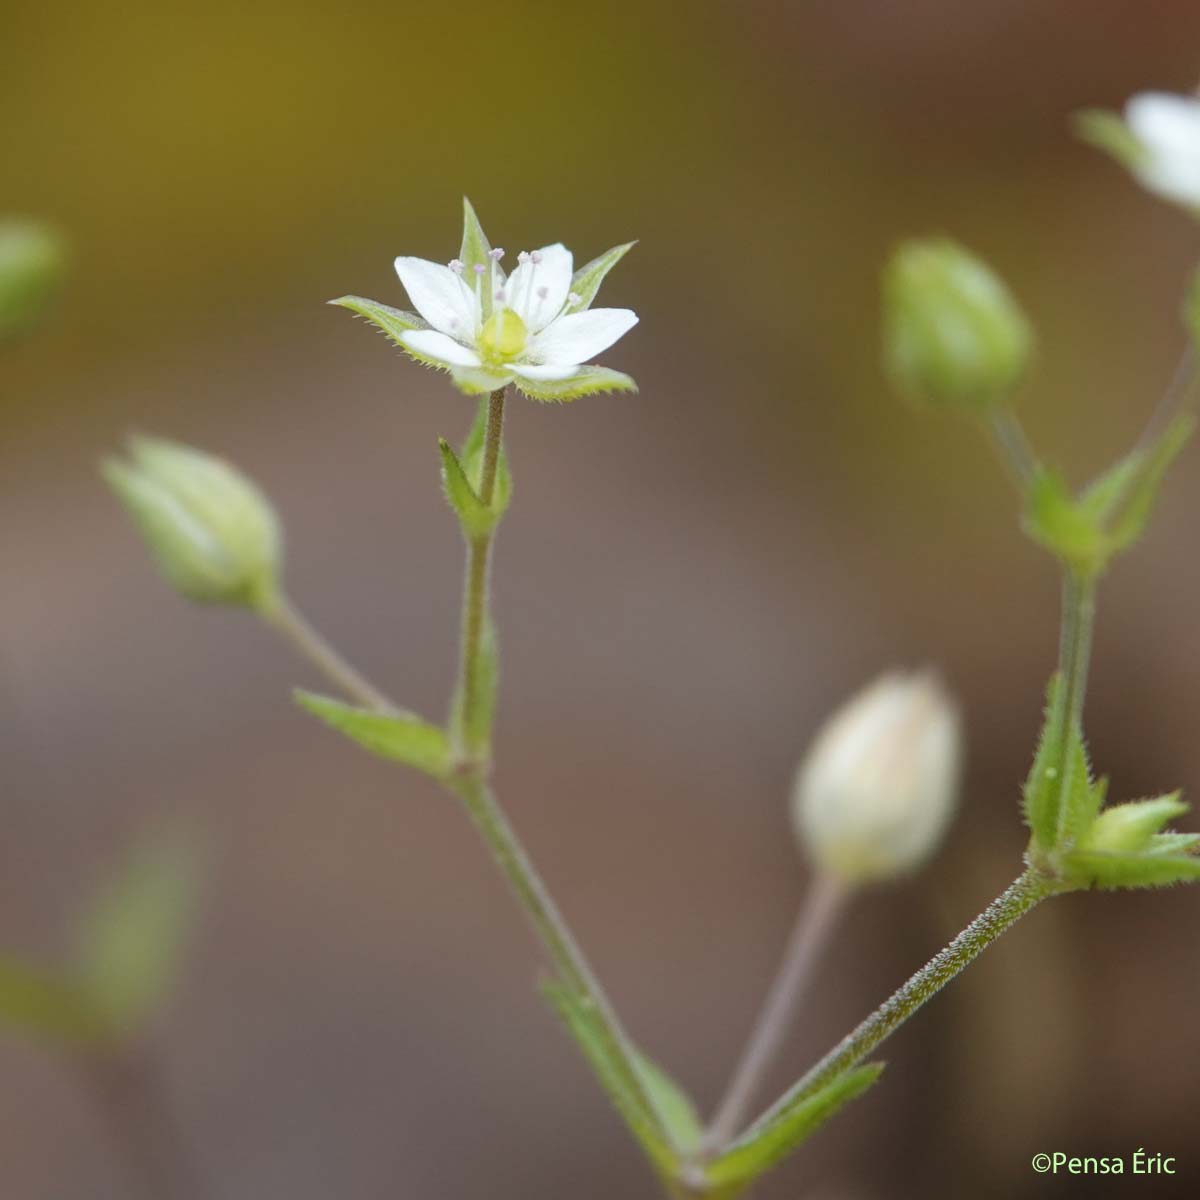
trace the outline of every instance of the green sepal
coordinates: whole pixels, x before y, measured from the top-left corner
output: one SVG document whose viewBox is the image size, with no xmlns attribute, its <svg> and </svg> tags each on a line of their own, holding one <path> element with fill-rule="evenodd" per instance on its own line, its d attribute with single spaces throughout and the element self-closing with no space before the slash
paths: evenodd
<svg viewBox="0 0 1200 1200">
<path fill-rule="evenodd" d="M 1158 833 L 1151 838 L 1144 852 L 1148 854 L 1158 854 L 1175 855 L 1190 854 L 1200 848 L 1200 834 L 1178 833 Z"/>
<path fill-rule="evenodd" d="M 1074 728 L 1068 735 L 1067 755 L 1064 761 L 1065 778 L 1061 783 L 1056 844 L 1060 846 L 1073 845 L 1090 828 L 1102 806 L 1108 787 L 1107 778 L 1093 782 L 1091 765 L 1086 746 L 1079 730 Z"/>
<path fill-rule="evenodd" d="M 458 518 L 465 537 L 469 539 L 487 535 L 495 526 L 500 514 L 492 510 L 481 501 L 449 443 L 444 439 L 439 439 L 439 446 L 442 462 L 442 475 L 443 489 L 448 501 Z"/>
<path fill-rule="evenodd" d="M 463 274 L 468 279 L 473 278 L 475 266 L 480 265 L 497 273 L 499 282 L 503 282 L 504 274 L 499 265 L 491 262 L 489 255 L 492 248 L 483 230 L 473 206 L 468 198 L 463 196 L 463 235 L 458 258 L 463 264 Z M 491 290 L 485 287 L 481 299 L 484 317 L 489 316 L 491 309 Z"/>
<path fill-rule="evenodd" d="M 513 378 L 511 372 L 495 372 L 483 367 L 451 367 L 449 372 L 457 389 L 467 395 L 476 396 L 488 394 L 506 386 Z"/>
<path fill-rule="evenodd" d="M 633 241 L 612 248 L 575 271 L 571 280 L 570 292 L 578 297 L 578 302 L 572 305 L 570 311 L 575 312 L 589 308 L 606 276 L 637 242 Z"/>
<path fill-rule="evenodd" d="M 1157 887 L 1200 880 L 1200 857 L 1175 853 L 1157 853 L 1125 854 L 1079 850 L 1063 856 L 1062 869 L 1064 878 L 1072 887 L 1110 889 Z"/>
<path fill-rule="evenodd" d="M 400 762 L 440 779 L 448 773 L 451 763 L 449 742 L 444 731 L 411 713 L 403 711 L 381 712 L 355 707 L 330 698 L 297 689 L 293 694 L 299 705 L 364 748 L 382 758 Z"/>
<path fill-rule="evenodd" d="M 542 402 L 567 402 L 585 396 L 605 392 L 637 392 L 636 382 L 628 375 L 611 369 L 595 366 L 580 367 L 570 378 L 558 381 L 534 381 L 518 375 L 514 379 L 515 386 L 527 397 Z"/>
<path fill-rule="evenodd" d="M 814 1093 L 790 1099 L 787 1095 L 707 1167 L 706 1180 L 714 1194 L 724 1200 L 729 1200 L 794 1150 L 843 1107 L 861 1095 L 877 1081 L 884 1068 L 884 1063 L 873 1063 L 854 1068 L 837 1077 Z"/>
<path fill-rule="evenodd" d="M 0 961 L 0 1025 L 15 1033 L 35 1036 L 50 1044 L 77 1048 L 103 1041 L 108 1035 L 108 1026 L 99 1016 L 87 993 L 76 980 L 10 957 L 2 957 Z"/>
<path fill-rule="evenodd" d="M 200 859 L 195 846 L 177 836 L 151 842 L 135 853 L 123 872 L 101 892 L 81 926 L 78 977 L 83 995 L 110 1035 L 118 1039 L 136 1035 L 159 1010 L 177 977 L 186 940 L 194 921 L 200 885 Z"/>
<path fill-rule="evenodd" d="M 382 332 L 395 344 L 408 353 L 413 353 L 400 339 L 404 332 L 427 329 L 427 323 L 417 315 L 370 299 L 352 295 L 348 295 L 328 301 L 330 305 L 342 307 L 366 319 Z"/>
<path fill-rule="evenodd" d="M 538 984 L 543 996 L 555 1011 L 582 1051 L 603 1089 L 659 1173 L 666 1178 L 674 1178 L 680 1158 L 668 1140 L 657 1113 L 648 1108 L 636 1086 L 631 1084 L 626 1063 L 612 1054 L 592 1006 L 572 989 L 556 980 L 546 979 Z M 648 1092 L 645 1065 L 638 1065 L 638 1080 Z M 671 1119 L 680 1120 L 677 1109 Z M 665 1099 L 659 1098 L 658 1105 L 665 1104 Z"/>
<path fill-rule="evenodd" d="M 1124 854 L 1139 854 L 1150 848 L 1152 838 L 1159 833 L 1167 822 L 1186 813 L 1190 806 L 1181 800 L 1179 791 L 1166 796 L 1112 806 L 1099 814 L 1078 843 L 1079 851 Z"/>
<path fill-rule="evenodd" d="M 1094 108 L 1081 110 L 1074 114 L 1072 122 L 1076 134 L 1084 141 L 1108 154 L 1119 163 L 1129 169 L 1136 169 L 1146 159 L 1146 151 L 1120 115 L 1112 111 Z"/>
</svg>

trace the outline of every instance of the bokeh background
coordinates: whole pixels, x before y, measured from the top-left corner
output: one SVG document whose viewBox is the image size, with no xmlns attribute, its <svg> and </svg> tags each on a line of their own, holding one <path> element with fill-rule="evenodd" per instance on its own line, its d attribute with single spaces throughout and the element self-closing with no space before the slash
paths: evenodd
<svg viewBox="0 0 1200 1200">
<path fill-rule="evenodd" d="M 7 949 L 50 961 L 70 948 L 74 913 L 145 829 L 180 818 L 205 831 L 211 847 L 207 899 L 184 979 L 159 1033 L 172 1095 L 215 1199 L 268 1200 L 654 1196 L 640 1157 L 532 987 L 540 957 L 460 813 L 426 781 L 360 755 L 292 708 L 287 689 L 317 680 L 247 617 L 186 606 L 161 585 L 94 468 L 131 428 L 222 451 L 264 483 L 287 521 L 291 592 L 344 651 L 417 710 L 441 713 L 454 661 L 461 547 L 438 490 L 435 436 L 464 434 L 472 406 L 324 299 L 350 291 L 404 304 L 389 263 L 398 252 L 448 259 L 457 247 L 460 195 L 471 195 L 494 242 L 514 250 L 562 238 L 583 259 L 634 236 L 641 242 L 605 285 L 608 303 L 636 307 L 643 322 L 606 360 L 639 378 L 640 395 L 511 410 L 515 500 L 499 544 L 497 602 L 506 664 L 499 738 L 499 789 L 637 1037 L 710 1106 L 745 1035 L 806 881 L 784 817 L 793 766 L 827 710 L 886 665 L 936 663 L 963 700 L 971 739 L 963 809 L 943 854 L 917 881 L 860 897 L 773 1083 L 780 1089 L 1008 883 L 1024 843 L 1015 808 L 1056 646 L 1054 570 L 1017 532 L 1013 499 L 986 446 L 955 421 L 916 416 L 892 400 L 877 369 L 876 278 L 889 245 L 910 233 L 951 232 L 998 265 L 1037 322 L 1042 347 L 1020 409 L 1039 448 L 1080 480 L 1126 447 L 1169 377 L 1182 344 L 1176 305 L 1199 248 L 1194 226 L 1070 137 L 1068 113 L 1152 86 L 1189 90 L 1200 72 L 1200 8 L 1186 0 L 610 3 L 53 5 L 6 4 L 0 50 L 0 210 L 49 218 L 70 238 L 73 273 L 51 320 L 0 360 L 0 938 Z M 763 1198 L 1093 1196 L 1101 1180 L 1034 1176 L 1033 1152 L 1178 1154 L 1180 1177 L 1123 1181 L 1137 1195 L 1196 1195 L 1200 1030 L 1200 891 L 1066 898 L 1034 914 L 888 1045 L 886 1080 L 762 1187 Z M 1200 568 L 1195 543 L 1200 477 L 1194 450 L 1169 486 L 1150 537 L 1104 587 L 1089 717 L 1094 751 L 1121 799 L 1200 782 Z M 126 1183 L 96 1114 L 52 1055 L 0 1036 L 2 1192 L 18 1199 L 124 1196 Z"/>
</svg>

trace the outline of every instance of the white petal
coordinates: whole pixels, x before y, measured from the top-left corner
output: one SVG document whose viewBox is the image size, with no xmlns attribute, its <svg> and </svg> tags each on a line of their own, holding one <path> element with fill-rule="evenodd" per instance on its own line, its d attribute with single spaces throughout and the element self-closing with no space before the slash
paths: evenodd
<svg viewBox="0 0 1200 1200">
<path fill-rule="evenodd" d="M 527 357 L 532 361 L 560 364 L 577 364 L 585 362 L 614 343 L 638 322 L 638 318 L 631 309 L 593 309 L 563 316 L 528 341 Z"/>
<path fill-rule="evenodd" d="M 482 360 L 476 352 L 462 345 L 451 337 L 437 330 L 415 330 L 402 333 L 400 339 L 403 345 L 410 348 L 420 355 L 449 365 L 461 367 L 479 367 Z"/>
<path fill-rule="evenodd" d="M 548 365 L 512 364 L 510 368 L 516 375 L 535 381 L 541 381 L 545 382 L 566 380 L 574 375 L 580 369 L 574 365 Z"/>
<path fill-rule="evenodd" d="M 1130 129 L 1146 150 L 1146 160 L 1134 166 L 1135 172 L 1147 187 L 1171 199 L 1192 205 L 1200 205 L 1200 102 L 1190 98 L 1162 93 L 1146 93 L 1133 97 L 1127 104 L 1125 114 Z"/>
<path fill-rule="evenodd" d="M 534 263 L 532 256 L 517 267 L 509 278 L 506 288 L 508 305 L 520 315 L 529 331 L 535 333 L 542 329 L 558 315 L 567 299 L 573 271 L 573 259 L 571 253 L 561 244 L 555 244 L 536 251 L 541 261 Z"/>
<path fill-rule="evenodd" d="M 478 324 L 479 303 L 475 293 L 459 275 L 446 266 L 418 258 L 401 256 L 395 259 L 396 271 L 414 307 L 433 328 L 462 341 L 473 340 Z"/>
</svg>

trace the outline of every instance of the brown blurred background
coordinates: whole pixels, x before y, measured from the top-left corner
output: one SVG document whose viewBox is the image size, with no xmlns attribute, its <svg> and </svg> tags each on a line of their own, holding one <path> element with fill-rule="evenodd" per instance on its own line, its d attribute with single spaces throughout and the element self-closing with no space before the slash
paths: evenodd
<svg viewBox="0 0 1200 1200">
<path fill-rule="evenodd" d="M 450 258 L 466 191 L 495 243 L 516 249 L 562 238 L 583 259 L 632 236 L 641 243 L 605 285 L 608 303 L 636 307 L 643 322 L 605 361 L 636 374 L 640 395 L 511 411 L 515 500 L 499 544 L 497 600 L 506 666 L 499 740 L 499 790 L 638 1038 L 710 1106 L 742 1042 L 805 884 L 783 808 L 794 764 L 826 710 L 887 664 L 937 663 L 963 699 L 971 733 L 964 809 L 943 855 L 915 882 L 861 898 L 774 1084 L 784 1086 L 1009 882 L 1024 843 L 1015 807 L 1056 646 L 1054 570 L 1017 532 L 1013 500 L 986 447 L 956 422 L 917 417 L 891 400 L 877 369 L 876 275 L 890 244 L 909 233 L 950 232 L 996 263 L 1037 321 L 1042 351 L 1021 409 L 1038 446 L 1080 480 L 1126 446 L 1169 376 L 1182 343 L 1176 304 L 1198 249 L 1195 227 L 1070 137 L 1067 114 L 1150 86 L 1190 89 L 1200 72 L 1200 8 L 1183 0 L 628 4 L 6 5 L 0 51 L 0 209 L 52 219 L 72 242 L 72 279 L 51 322 L 0 360 L 0 756 L 0 937 L 8 947 L 48 959 L 68 946 L 73 913 L 141 830 L 176 815 L 209 832 L 213 877 L 188 973 L 162 1029 L 172 1091 L 219 1200 L 654 1196 L 654 1182 L 569 1043 L 533 994 L 538 953 L 460 813 L 427 782 L 360 755 L 292 708 L 288 687 L 317 681 L 246 617 L 188 607 L 159 582 L 94 467 L 130 428 L 154 431 L 225 453 L 265 484 L 288 524 L 291 591 L 340 647 L 419 711 L 441 713 L 454 660 L 461 547 L 438 490 L 435 436 L 461 437 L 472 406 L 324 299 L 352 291 L 404 304 L 390 264 L 397 252 Z M 1038 912 L 886 1046 L 886 1080 L 762 1187 L 763 1198 L 1095 1196 L 1102 1181 L 1034 1176 L 1032 1153 L 1178 1153 L 1181 1176 L 1108 1189 L 1142 1195 L 1196 1195 L 1200 1085 L 1200 891 L 1066 898 Z M 1119 800 L 1200 782 L 1197 512 L 1200 474 L 1194 449 L 1170 485 L 1150 537 L 1104 589 L 1089 717 L 1094 751 Z M 60 1064 L 6 1034 L 0 1041 L 0 1161 L 6 1198 L 117 1197 L 125 1185 L 101 1129 Z"/>
</svg>

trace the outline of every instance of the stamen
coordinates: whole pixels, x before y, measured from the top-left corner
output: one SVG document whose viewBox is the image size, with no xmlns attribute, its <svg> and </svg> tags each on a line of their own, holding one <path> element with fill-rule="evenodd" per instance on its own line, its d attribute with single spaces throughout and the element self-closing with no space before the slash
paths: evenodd
<svg viewBox="0 0 1200 1200">
<path fill-rule="evenodd" d="M 488 257 L 492 259 L 493 262 L 498 262 L 503 259 L 506 251 L 502 248 L 494 248 L 489 251 Z"/>
<path fill-rule="evenodd" d="M 540 299 L 545 300 L 549 294 L 549 290 L 547 286 L 542 286 L 537 289 L 537 294 Z"/>
<path fill-rule="evenodd" d="M 448 265 L 449 269 L 457 275 L 462 275 L 464 268 L 464 263 L 456 258 L 451 260 Z"/>
<path fill-rule="evenodd" d="M 530 258 L 534 265 L 540 264 L 542 260 L 542 256 L 539 251 L 535 251 L 530 254 Z"/>
<path fill-rule="evenodd" d="M 526 251 L 519 252 L 517 257 L 518 263 L 523 265 L 529 261 L 530 257 L 529 253 Z"/>
<path fill-rule="evenodd" d="M 506 295 L 505 290 L 502 288 L 495 292 L 495 301 L 500 304 L 506 303 Z"/>
<path fill-rule="evenodd" d="M 570 292 L 568 296 L 568 304 L 572 307 L 576 307 L 580 305 L 582 301 L 582 299 L 580 295 L 574 292 Z"/>
<path fill-rule="evenodd" d="M 476 276 L 482 276 L 485 270 L 484 264 L 478 264 L 478 263 L 473 266 L 473 271 Z"/>
</svg>

